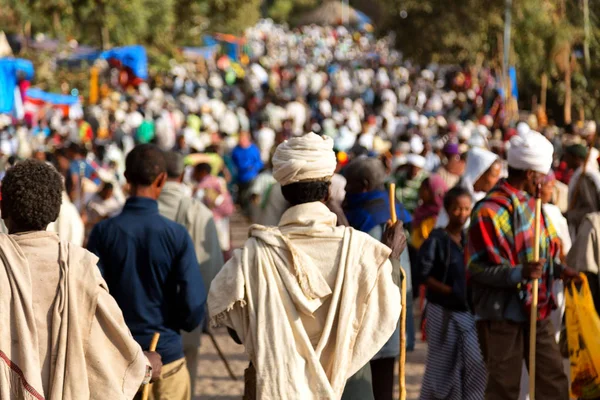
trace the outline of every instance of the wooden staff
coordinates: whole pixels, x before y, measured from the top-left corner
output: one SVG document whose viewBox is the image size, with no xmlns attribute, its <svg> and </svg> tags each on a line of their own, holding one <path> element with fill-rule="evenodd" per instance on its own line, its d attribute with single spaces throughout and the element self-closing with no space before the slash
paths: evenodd
<svg viewBox="0 0 600 400">
<path fill-rule="evenodd" d="M 161 333 L 155 332 L 153 336 L 149 347 L 149 351 L 151 352 L 155 352 L 158 342 Z M 148 400 L 151 384 L 145 384 L 143 388 L 142 396 L 142 400 Z"/>
<path fill-rule="evenodd" d="M 401 305 L 400 328 L 400 346 L 399 369 L 398 373 L 399 379 L 399 396 L 400 400 L 406 400 L 405 364 L 406 362 L 406 275 L 401 265 L 400 271 L 401 273 Z M 396 188 L 394 183 L 391 183 L 389 189 L 390 217 L 392 223 L 395 224 L 397 221 L 395 202 L 395 190 Z"/>
<path fill-rule="evenodd" d="M 538 311 L 538 279 L 534 279 L 532 283 L 532 299 L 530 319 L 530 340 L 529 363 L 529 394 L 530 400 L 535 400 L 535 388 L 536 354 L 536 334 Z M 542 205 L 541 192 L 541 184 L 538 184 L 536 191 L 536 201 L 535 206 L 534 229 L 533 260 L 535 262 L 539 261 L 540 251 L 541 221 L 541 209 Z"/>
</svg>

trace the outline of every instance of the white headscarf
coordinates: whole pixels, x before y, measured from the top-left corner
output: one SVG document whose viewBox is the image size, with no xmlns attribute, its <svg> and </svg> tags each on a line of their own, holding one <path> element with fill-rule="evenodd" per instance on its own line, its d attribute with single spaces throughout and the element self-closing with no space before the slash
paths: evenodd
<svg viewBox="0 0 600 400">
<path fill-rule="evenodd" d="M 473 187 L 475 183 L 498 159 L 498 156 L 493 152 L 477 147 L 473 147 L 467 154 L 467 160 L 462 182 L 463 182 L 462 186 L 469 190 L 470 192 L 474 193 Z"/>
<path fill-rule="evenodd" d="M 510 143 L 511 145 L 507 153 L 507 159 L 509 167 L 521 170 L 531 170 L 546 174 L 548 173 L 552 165 L 553 157 L 553 145 L 539 132 L 531 131 L 523 135 L 517 135 L 511 138 Z"/>
<path fill-rule="evenodd" d="M 273 177 L 283 186 L 301 181 L 316 180 L 330 177 L 334 174 L 337 163 L 336 157 L 333 148 L 333 140 L 328 137 L 322 137 L 312 132 L 303 136 L 290 139 L 279 145 L 276 150 L 272 159 L 273 167 Z"/>
<path fill-rule="evenodd" d="M 486 194 L 485 192 L 475 192 L 474 187 L 475 182 L 499 159 L 497 155 L 490 151 L 481 148 L 473 147 L 467 154 L 467 158 L 465 172 L 460 182 L 460 186 L 468 190 L 471 194 L 474 203 L 484 198 Z M 446 210 L 443 207 L 436 220 L 436 228 L 445 228 L 449 222 L 449 218 Z M 469 226 L 470 221 L 468 220 L 465 225 L 465 229 Z"/>
</svg>

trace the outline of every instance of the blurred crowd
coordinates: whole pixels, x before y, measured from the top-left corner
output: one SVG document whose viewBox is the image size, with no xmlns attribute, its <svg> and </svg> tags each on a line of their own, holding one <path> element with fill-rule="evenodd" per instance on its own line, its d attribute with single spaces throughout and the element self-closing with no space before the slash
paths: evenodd
<svg viewBox="0 0 600 400">
<path fill-rule="evenodd" d="M 289 205 L 272 173 L 272 156 L 277 146 L 287 140 L 310 132 L 332 138 L 337 160 L 336 174 L 332 177 L 327 207 L 338 215 L 338 224 L 351 225 L 380 238 L 381 234 L 370 231 L 379 227 L 360 220 L 362 214 L 376 216 L 378 211 L 369 209 L 369 204 L 382 194 L 373 190 L 384 184 L 394 183 L 401 218 L 409 235 L 409 249 L 400 260 L 410 277 L 407 349 L 414 349 L 415 331 L 411 302 L 414 294 L 423 303 L 446 304 L 446 296 L 424 294 L 431 270 L 420 261 L 440 256 L 429 252 L 433 242 L 448 239 L 432 233 L 437 228 L 468 226 L 471 207 L 486 196 L 501 178 L 509 176 L 508 151 L 521 138 L 534 134 L 546 137 L 553 146 L 552 169 L 544 181 L 544 201 L 562 242 L 563 259 L 589 213 L 600 211 L 600 178 L 595 123 L 588 120 L 559 128 L 540 111 L 518 115 L 508 109 L 497 72 L 486 66 L 452 66 L 430 65 L 423 69 L 404 61 L 394 48 L 393 37 L 377 38 L 369 32 L 342 27 L 305 26 L 291 29 L 264 19 L 245 33 L 247 51 L 239 63 L 225 58 L 199 63 L 174 64 L 170 72 L 156 76 L 134 88 L 102 90 L 99 102 L 73 113 L 49 106 L 26 110 L 23 121 L 0 114 L 0 170 L 2 174 L 21 160 L 33 158 L 53 164 L 63 177 L 65 189 L 59 218 L 49 229 L 56 230 L 63 239 L 82 245 L 96 224 L 120 213 L 130 192 L 124 175 L 126 155 L 137 145 L 151 143 L 166 151 L 174 151 L 183 156 L 186 167 L 182 179 L 189 197 L 200 199 L 212 212 L 224 258 L 231 257 L 230 223 L 237 206 L 255 223 L 276 225 Z M 452 254 L 463 255 L 463 248 L 452 248 Z M 359 167 L 355 160 L 370 160 Z M 460 241 L 461 229 L 454 230 Z"/>
</svg>

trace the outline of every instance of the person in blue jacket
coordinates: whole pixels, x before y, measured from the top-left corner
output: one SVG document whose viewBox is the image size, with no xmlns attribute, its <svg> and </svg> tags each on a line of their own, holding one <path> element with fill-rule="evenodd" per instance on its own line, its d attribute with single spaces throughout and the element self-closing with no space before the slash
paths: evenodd
<svg viewBox="0 0 600 400">
<path fill-rule="evenodd" d="M 238 195 L 238 203 L 242 205 L 247 204 L 247 197 L 246 195 L 254 180 L 262 170 L 264 166 L 260 156 L 260 150 L 251 140 L 250 134 L 247 132 L 241 132 L 239 140 L 239 144 L 232 150 L 232 160 L 237 171 Z"/>
<path fill-rule="evenodd" d="M 112 295 L 122 310 L 125 321 L 137 342 L 147 351 L 154 332 L 160 333 L 157 351 L 162 357 L 163 365 L 161 379 L 152 386 L 152 397 L 156 399 L 167 398 L 177 400 L 187 400 L 191 399 L 190 378 L 185 361 L 180 330 L 191 332 L 200 324 L 204 316 L 206 293 L 191 238 L 184 227 L 160 215 L 157 200 L 167 179 L 165 156 L 159 148 L 152 144 L 138 145 L 127 155 L 125 176 L 131 187 L 131 196 L 127 201 L 120 215 L 103 221 L 96 225 L 89 238 L 88 249 L 99 257 L 98 265 Z"/>
</svg>

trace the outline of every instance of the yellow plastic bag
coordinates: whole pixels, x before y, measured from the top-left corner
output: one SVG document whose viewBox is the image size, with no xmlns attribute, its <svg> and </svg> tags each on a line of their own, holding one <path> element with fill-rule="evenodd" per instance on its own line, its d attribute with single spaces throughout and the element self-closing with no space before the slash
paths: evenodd
<svg viewBox="0 0 600 400">
<path fill-rule="evenodd" d="M 600 319 L 596 312 L 586 276 L 582 274 L 581 277 L 583 281 L 579 291 L 573 281 L 570 288 L 565 291 L 566 303 L 566 325 L 570 364 L 571 378 L 571 396 L 583 399 L 592 399 L 600 397 Z"/>
</svg>

